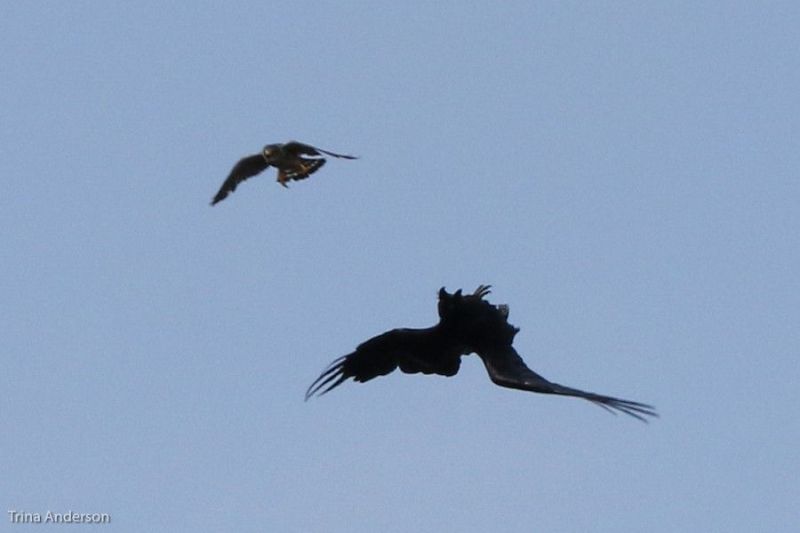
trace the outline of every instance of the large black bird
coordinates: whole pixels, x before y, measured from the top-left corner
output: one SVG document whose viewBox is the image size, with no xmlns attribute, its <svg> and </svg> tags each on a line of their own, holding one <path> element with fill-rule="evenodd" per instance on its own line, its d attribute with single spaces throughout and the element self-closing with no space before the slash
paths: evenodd
<svg viewBox="0 0 800 533">
<path fill-rule="evenodd" d="M 476 352 L 482 360 L 492 381 L 501 386 L 534 392 L 584 398 L 610 411 L 617 410 L 643 421 L 649 416 L 657 417 L 654 407 L 643 403 L 587 392 L 553 383 L 529 369 L 512 345 L 514 337 L 519 330 L 508 322 L 509 306 L 494 306 L 482 298 L 490 293 L 490 286 L 481 285 L 472 295 L 463 295 L 461 289 L 451 294 L 440 288 L 438 308 L 440 322 L 433 327 L 422 329 L 394 329 L 372 338 L 358 346 L 354 352 L 336 360 L 311 384 L 306 393 L 306 400 L 312 396 L 325 394 L 349 378 L 357 382 L 366 382 L 376 377 L 388 374 L 398 368 L 404 373 L 419 373 L 452 376 L 459 371 L 461 356 Z"/>
<path fill-rule="evenodd" d="M 233 167 L 220 189 L 211 202 L 212 206 L 225 198 L 236 189 L 239 183 L 262 172 L 270 166 L 278 168 L 277 180 L 282 186 L 287 187 L 287 181 L 305 179 L 325 164 L 326 160 L 320 156 L 324 154 L 343 159 L 358 159 L 354 156 L 334 153 L 295 141 L 291 141 L 284 144 L 270 144 L 265 146 L 260 153 L 243 158 Z M 302 156 L 318 156 L 310 159 Z"/>
</svg>

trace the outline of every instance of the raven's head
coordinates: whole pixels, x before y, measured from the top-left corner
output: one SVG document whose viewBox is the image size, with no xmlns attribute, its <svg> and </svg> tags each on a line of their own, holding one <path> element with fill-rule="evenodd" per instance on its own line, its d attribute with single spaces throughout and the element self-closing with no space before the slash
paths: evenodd
<svg viewBox="0 0 800 533">
<path fill-rule="evenodd" d="M 484 312 L 489 308 L 495 308 L 484 299 L 490 292 L 491 285 L 480 285 L 472 294 L 464 295 L 461 288 L 450 295 L 443 286 L 439 291 L 438 313 L 441 319 L 451 315 L 454 310 L 462 314 L 475 314 L 480 312 Z M 501 306 L 506 308 L 505 316 L 507 316 L 507 306 Z"/>
<path fill-rule="evenodd" d="M 439 292 L 438 312 L 440 319 L 440 325 L 448 330 L 457 331 L 457 335 L 465 340 L 468 345 L 474 348 L 484 344 L 495 344 L 510 345 L 515 335 L 520 330 L 508 323 L 509 307 L 505 305 L 494 305 L 483 299 L 489 292 L 489 286 L 481 285 L 473 294 L 463 295 L 461 289 L 450 295 L 443 287 Z"/>
<path fill-rule="evenodd" d="M 441 287 L 438 294 L 439 299 L 438 304 L 438 313 L 440 318 L 443 319 L 451 315 L 454 310 L 456 309 L 463 298 L 461 289 L 452 294 L 448 293 L 444 287 Z"/>
</svg>

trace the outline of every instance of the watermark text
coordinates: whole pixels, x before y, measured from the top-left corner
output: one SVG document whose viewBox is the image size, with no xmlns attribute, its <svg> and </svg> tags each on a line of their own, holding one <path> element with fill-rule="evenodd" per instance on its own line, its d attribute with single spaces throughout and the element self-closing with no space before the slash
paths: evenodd
<svg viewBox="0 0 800 533">
<path fill-rule="evenodd" d="M 49 510 L 43 513 L 22 511 L 18 510 L 8 510 L 7 514 L 10 523 L 17 524 L 105 524 L 111 523 L 111 516 L 107 513 L 98 512 L 94 513 L 80 513 L 69 510 L 65 512 L 55 512 Z"/>
</svg>

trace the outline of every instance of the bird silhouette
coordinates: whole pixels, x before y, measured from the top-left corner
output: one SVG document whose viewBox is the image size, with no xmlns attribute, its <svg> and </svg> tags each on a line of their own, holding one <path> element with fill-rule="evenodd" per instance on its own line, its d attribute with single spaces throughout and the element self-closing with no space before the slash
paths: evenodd
<svg viewBox="0 0 800 533">
<path fill-rule="evenodd" d="M 327 160 L 320 156 L 323 154 L 339 158 L 350 159 L 357 159 L 357 157 L 328 151 L 295 141 L 291 141 L 284 144 L 270 144 L 265 146 L 260 153 L 244 157 L 234 165 L 228 176 L 211 202 L 212 206 L 226 198 L 241 182 L 259 174 L 271 166 L 278 168 L 277 180 L 282 186 L 287 187 L 287 181 L 305 179 L 324 165 Z M 302 156 L 317 156 L 312 158 Z"/>
<path fill-rule="evenodd" d="M 359 345 L 354 352 L 333 361 L 310 386 L 306 393 L 306 400 L 315 395 L 321 396 L 351 378 L 357 382 L 364 382 L 392 372 L 398 368 L 405 373 L 435 374 L 450 377 L 458 372 L 462 355 L 475 353 L 481 358 L 492 382 L 500 386 L 532 392 L 584 398 L 611 412 L 618 411 L 645 422 L 647 417 L 659 416 L 652 405 L 584 391 L 549 381 L 529 368 L 513 347 L 513 340 L 519 329 L 508 323 L 509 308 L 505 305 L 494 306 L 483 298 L 490 293 L 490 286 L 480 285 L 473 294 L 463 295 L 461 289 L 452 294 L 440 288 L 438 306 L 439 322 L 432 327 L 419 329 L 406 328 L 394 329 L 372 338 Z"/>
</svg>

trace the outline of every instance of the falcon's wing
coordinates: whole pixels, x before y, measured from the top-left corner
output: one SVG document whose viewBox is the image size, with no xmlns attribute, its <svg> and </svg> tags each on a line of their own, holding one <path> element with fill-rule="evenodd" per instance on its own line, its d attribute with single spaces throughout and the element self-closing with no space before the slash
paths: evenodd
<svg viewBox="0 0 800 533">
<path fill-rule="evenodd" d="M 211 202 L 212 206 L 221 201 L 236 189 L 237 185 L 243 181 L 264 171 L 269 165 L 261 154 L 256 154 L 242 159 L 233 167 L 228 176 Z"/>
<path fill-rule="evenodd" d="M 321 149 L 295 141 L 290 141 L 283 146 L 284 151 L 296 155 L 304 155 L 319 156 L 323 154 L 339 158 L 350 159 L 357 159 L 357 157 L 355 156 L 335 153 Z"/>
<path fill-rule="evenodd" d="M 478 354 L 483 361 L 491 379 L 496 385 L 532 392 L 577 397 L 586 399 L 610 411 L 614 409 L 629 415 L 647 423 L 645 416 L 658 417 L 654 407 L 647 404 L 612 397 L 583 391 L 553 383 L 529 369 L 513 347 L 509 346 L 494 346 Z"/>
<path fill-rule="evenodd" d="M 457 372 L 460 362 L 460 354 L 442 349 L 435 327 L 424 329 L 395 329 L 374 337 L 358 346 L 354 352 L 333 361 L 327 368 L 309 387 L 305 396 L 306 400 L 315 395 L 322 395 L 335 388 L 350 377 L 357 382 L 365 382 L 377 377 L 386 375 L 399 368 L 406 373 L 433 373 L 445 375 L 453 375 Z"/>
</svg>

